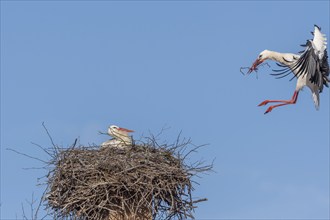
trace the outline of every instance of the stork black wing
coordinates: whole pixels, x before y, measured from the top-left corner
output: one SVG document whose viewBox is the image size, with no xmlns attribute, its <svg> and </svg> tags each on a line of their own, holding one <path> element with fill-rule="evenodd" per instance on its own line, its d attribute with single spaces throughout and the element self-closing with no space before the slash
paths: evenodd
<svg viewBox="0 0 330 220">
<path fill-rule="evenodd" d="M 323 60 L 322 58 L 321 68 L 323 84 L 327 87 L 329 87 L 328 84 L 329 81 L 330 83 L 330 79 L 328 78 L 330 70 L 329 69 L 328 57 L 327 50 L 325 50 L 324 53 Z"/>
<path fill-rule="evenodd" d="M 288 66 L 283 65 L 281 64 L 277 64 L 281 67 L 283 67 L 283 69 L 273 71 L 278 73 L 271 74 L 278 78 L 282 78 L 290 74 L 292 71 L 297 78 L 303 76 L 307 74 L 309 78 L 310 82 L 318 86 L 320 93 L 322 90 L 324 85 L 328 86 L 329 78 L 328 80 L 329 72 L 329 65 L 327 59 L 327 52 L 325 49 L 322 59 L 319 59 L 317 52 L 314 48 L 311 41 L 307 41 L 306 45 L 301 45 L 306 47 L 297 60 L 290 61 Z M 293 77 L 289 80 L 291 80 L 295 77 Z"/>
<path fill-rule="evenodd" d="M 320 80 L 322 77 L 319 70 L 319 61 L 314 49 L 313 48 L 311 41 L 307 41 L 305 50 L 301 55 L 297 62 L 291 65 L 290 66 L 291 69 L 295 71 L 295 72 L 296 77 L 299 77 L 303 75 L 308 74 L 310 77 L 310 81 L 315 84 L 319 85 Z"/>
</svg>

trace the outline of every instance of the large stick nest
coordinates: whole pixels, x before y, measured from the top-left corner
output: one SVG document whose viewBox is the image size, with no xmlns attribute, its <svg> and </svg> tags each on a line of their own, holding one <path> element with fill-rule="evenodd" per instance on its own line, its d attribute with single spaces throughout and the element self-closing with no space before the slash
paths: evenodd
<svg viewBox="0 0 330 220">
<path fill-rule="evenodd" d="M 145 143 L 141 141 L 125 149 L 111 148 L 100 149 L 98 146 L 86 147 L 74 145 L 65 149 L 56 148 L 52 155 L 52 161 L 53 169 L 49 172 L 47 182 L 47 193 L 45 198 L 48 208 L 53 210 L 54 219 L 180 219 L 193 218 L 193 211 L 197 202 L 205 201 L 206 199 L 194 200 L 191 194 L 193 189 L 192 180 L 193 175 L 211 170 L 212 165 L 204 166 L 201 161 L 188 165 L 186 161 L 189 154 L 201 146 L 193 146 L 189 140 L 177 141 L 173 144 L 158 144 L 154 137 L 146 139 Z"/>
</svg>

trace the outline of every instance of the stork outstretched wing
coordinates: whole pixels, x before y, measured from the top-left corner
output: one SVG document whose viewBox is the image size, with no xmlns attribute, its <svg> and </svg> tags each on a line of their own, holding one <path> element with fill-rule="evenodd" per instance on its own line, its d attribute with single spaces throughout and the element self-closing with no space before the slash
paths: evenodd
<svg viewBox="0 0 330 220">
<path fill-rule="evenodd" d="M 296 78 L 309 74 L 308 75 L 310 82 L 318 86 L 320 93 L 323 89 L 323 85 L 328 86 L 328 82 L 330 82 L 329 77 L 328 79 L 329 74 L 329 70 L 328 57 L 326 47 L 326 39 L 324 35 L 320 32 L 320 28 L 315 25 L 315 29 L 313 33 L 314 37 L 313 40 L 308 40 L 305 45 L 300 45 L 306 48 L 300 53 L 300 57 L 298 59 L 291 61 L 287 61 L 290 65 L 277 64 L 284 69 L 278 70 L 273 70 L 278 73 L 272 74 L 279 78 L 283 78 L 293 72 Z M 294 77 L 290 79 L 291 81 Z"/>
</svg>

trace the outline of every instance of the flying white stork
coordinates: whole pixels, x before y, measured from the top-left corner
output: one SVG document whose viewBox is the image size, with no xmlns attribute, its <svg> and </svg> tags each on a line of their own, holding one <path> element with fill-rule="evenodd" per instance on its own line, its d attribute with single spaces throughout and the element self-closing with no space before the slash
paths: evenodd
<svg viewBox="0 0 330 220">
<path fill-rule="evenodd" d="M 266 50 L 262 51 L 249 69 L 248 73 L 256 71 L 259 65 L 268 59 L 276 61 L 279 66 L 284 68 L 280 70 L 273 70 L 278 73 L 270 74 L 275 75 L 278 79 L 288 75 L 292 72 L 294 75 L 291 80 L 296 77 L 297 81 L 296 88 L 292 97 L 290 100 L 265 100 L 257 106 L 262 106 L 271 103 L 280 103 L 271 106 L 266 110 L 265 114 L 270 112 L 277 107 L 290 104 L 295 104 L 297 100 L 299 92 L 306 85 L 311 91 L 316 109 L 318 109 L 320 101 L 319 96 L 323 89 L 323 85 L 328 86 L 328 82 L 330 82 L 329 75 L 329 70 L 328 57 L 326 47 L 327 42 L 324 34 L 321 33 L 321 28 L 315 25 L 313 34 L 314 36 L 313 40 L 307 40 L 307 42 L 304 46 L 305 50 L 300 52 L 299 55 L 288 53 L 282 53 Z"/>
<path fill-rule="evenodd" d="M 122 149 L 128 146 L 132 146 L 133 142 L 132 137 L 128 134 L 135 131 L 124 128 L 119 127 L 115 125 L 111 125 L 108 129 L 108 135 L 109 135 L 113 137 L 113 139 L 107 141 L 101 144 L 101 148 L 109 147 L 113 147 Z"/>
</svg>

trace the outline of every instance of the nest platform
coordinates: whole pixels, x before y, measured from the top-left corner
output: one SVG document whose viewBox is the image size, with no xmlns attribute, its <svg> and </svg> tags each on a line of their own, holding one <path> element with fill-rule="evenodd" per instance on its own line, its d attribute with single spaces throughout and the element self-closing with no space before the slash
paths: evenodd
<svg viewBox="0 0 330 220">
<path fill-rule="evenodd" d="M 116 220 L 147 219 L 193 219 L 193 213 L 196 203 L 207 200 L 203 199 L 194 200 L 191 194 L 193 188 L 191 179 L 195 174 L 211 170 L 211 165 L 203 166 L 199 162 L 189 166 L 184 163 L 187 155 L 191 153 L 194 149 L 185 154 L 181 153 L 186 149 L 188 142 L 182 144 L 157 146 L 154 141 L 144 144 L 129 146 L 124 149 L 113 148 L 85 147 L 81 146 L 58 150 L 51 162 L 53 169 L 49 172 L 47 182 L 47 193 L 45 199 L 48 207 L 52 210 L 55 219 L 100 219 Z"/>
</svg>

